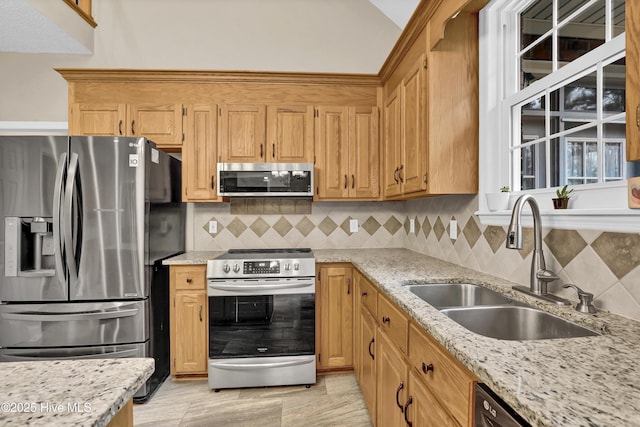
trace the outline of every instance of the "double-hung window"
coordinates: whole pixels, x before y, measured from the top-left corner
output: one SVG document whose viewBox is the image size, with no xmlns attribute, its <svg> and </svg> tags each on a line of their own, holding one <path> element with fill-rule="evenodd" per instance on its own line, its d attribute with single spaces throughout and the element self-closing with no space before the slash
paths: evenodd
<svg viewBox="0 0 640 427">
<path fill-rule="evenodd" d="M 602 216 L 604 193 L 615 194 L 618 209 L 626 208 L 626 177 L 640 175 L 637 164 L 625 162 L 625 0 L 494 0 L 481 12 L 480 33 L 480 85 L 481 145 L 480 184 L 481 192 L 494 192 L 503 185 L 509 185 L 514 191 L 534 194 L 543 210 L 552 208 L 543 202 L 551 198 L 556 188 L 567 184 L 575 188 L 576 203 L 583 215 L 596 212 Z"/>
</svg>

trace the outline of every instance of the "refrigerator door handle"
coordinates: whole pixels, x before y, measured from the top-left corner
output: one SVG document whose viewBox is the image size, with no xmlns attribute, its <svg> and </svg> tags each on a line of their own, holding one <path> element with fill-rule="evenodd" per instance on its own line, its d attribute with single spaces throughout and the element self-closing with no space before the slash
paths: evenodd
<svg viewBox="0 0 640 427">
<path fill-rule="evenodd" d="M 60 157 L 58 163 L 54 187 L 53 212 L 53 232 L 54 250 L 55 268 L 56 276 L 61 283 L 65 282 L 64 271 L 64 266 L 62 256 L 64 249 L 64 243 L 61 236 L 61 219 L 63 216 L 61 209 L 61 201 L 64 196 L 63 185 L 63 180 L 65 176 L 66 169 L 67 153 L 60 154 Z"/>
<path fill-rule="evenodd" d="M 73 197 L 76 175 L 78 167 L 78 157 L 77 153 L 71 153 L 70 162 L 67 175 L 66 186 L 64 196 L 64 207 L 65 211 L 64 220 L 64 240 L 65 238 L 67 268 L 69 272 L 70 278 L 73 282 L 78 281 L 78 274 L 75 256 L 75 249 L 73 239 Z"/>
<path fill-rule="evenodd" d="M 82 355 L 83 354 L 77 355 L 64 356 L 58 355 L 54 356 L 50 356 L 46 354 L 40 355 L 32 355 L 26 356 L 5 354 L 1 357 L 6 361 L 12 360 L 17 361 L 28 361 L 45 360 L 86 359 L 122 358 L 140 357 L 138 349 L 128 349 L 128 350 Z"/>
<path fill-rule="evenodd" d="M 128 309 L 124 310 L 102 312 L 88 311 L 90 312 L 67 313 L 55 313 L 47 314 L 41 313 L 37 314 L 29 313 L 3 313 L 1 316 L 2 319 L 10 320 L 27 321 L 50 322 L 76 321 L 81 320 L 96 320 L 113 319 L 129 317 L 137 315 L 140 311 L 137 309 Z"/>
</svg>

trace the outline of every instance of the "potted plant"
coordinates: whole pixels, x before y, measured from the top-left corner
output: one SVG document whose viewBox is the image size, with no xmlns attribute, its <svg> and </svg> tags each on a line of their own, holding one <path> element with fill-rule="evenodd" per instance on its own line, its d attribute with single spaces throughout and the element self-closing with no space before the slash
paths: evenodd
<svg viewBox="0 0 640 427">
<path fill-rule="evenodd" d="M 556 190 L 556 196 L 558 197 L 552 199 L 553 203 L 554 209 L 567 209 L 569 201 L 569 196 L 573 191 L 573 189 L 568 189 L 568 184 L 565 184 L 564 186 Z"/>
<path fill-rule="evenodd" d="M 505 210 L 509 209 L 510 187 L 508 186 L 501 187 L 499 192 L 495 193 L 486 193 L 487 204 L 489 211 Z"/>
</svg>

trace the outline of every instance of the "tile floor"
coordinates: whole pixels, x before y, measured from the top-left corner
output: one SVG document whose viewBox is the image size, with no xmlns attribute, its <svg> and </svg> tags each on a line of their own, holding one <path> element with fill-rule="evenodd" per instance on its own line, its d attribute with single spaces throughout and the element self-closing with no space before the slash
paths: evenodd
<svg viewBox="0 0 640 427">
<path fill-rule="evenodd" d="M 208 426 L 258 426 L 263 427 L 326 426 L 347 426 L 352 427 L 372 425 L 364 402 L 353 373 L 318 376 L 317 384 L 308 389 L 304 386 L 271 387 L 221 390 L 218 394 L 208 388 L 206 380 L 174 382 L 169 377 L 147 404 L 134 404 L 134 426 L 168 427 L 185 426 L 203 427 Z"/>
</svg>

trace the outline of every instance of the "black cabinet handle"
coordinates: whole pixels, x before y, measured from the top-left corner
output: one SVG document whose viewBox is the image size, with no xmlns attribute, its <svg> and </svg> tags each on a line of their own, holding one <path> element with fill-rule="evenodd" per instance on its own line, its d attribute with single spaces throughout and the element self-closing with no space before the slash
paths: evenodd
<svg viewBox="0 0 640 427">
<path fill-rule="evenodd" d="M 397 166 L 394 171 L 394 179 L 396 183 L 399 183 L 398 175 L 399 171 L 399 169 Z"/>
<path fill-rule="evenodd" d="M 203 320 L 203 315 L 202 317 L 203 311 L 203 307 L 204 306 L 200 305 L 199 312 L 199 319 L 201 323 Z"/>
<path fill-rule="evenodd" d="M 123 135 L 122 126 L 123 122 L 124 121 L 120 120 L 118 125 L 118 129 L 119 135 Z"/>
<path fill-rule="evenodd" d="M 190 284 L 191 282 L 192 284 L 192 278 L 188 278 L 187 277 L 186 282 Z"/>
<path fill-rule="evenodd" d="M 348 185 L 348 177 L 346 173 L 344 176 L 345 181 L 343 182 L 345 182 L 344 185 L 344 189 L 347 189 Z"/>
<path fill-rule="evenodd" d="M 422 371 L 426 374 L 430 371 L 434 372 L 434 368 L 433 364 L 429 364 L 427 365 L 426 363 L 422 362 Z"/>
<path fill-rule="evenodd" d="M 402 411 L 404 410 L 402 405 L 399 400 L 399 394 L 402 389 L 404 389 L 404 383 L 402 382 L 401 381 L 396 391 L 396 403 L 398 407 Z"/>
<path fill-rule="evenodd" d="M 347 294 L 350 295 L 351 285 L 351 279 L 347 279 Z"/>
<path fill-rule="evenodd" d="M 375 338 L 372 338 L 369 344 L 368 349 L 369 354 L 373 361 L 374 359 L 375 361 L 375 357 L 372 351 L 372 346 L 375 342 Z"/>
<path fill-rule="evenodd" d="M 264 157 L 263 156 L 263 144 L 260 144 L 260 158 Z"/>
<path fill-rule="evenodd" d="M 400 165 L 400 167 L 398 171 L 398 174 L 400 182 L 403 183 L 404 181 L 404 179 L 402 175 L 403 167 L 403 165 Z"/>
<path fill-rule="evenodd" d="M 412 403 L 412 396 L 409 396 L 407 401 L 404 406 L 403 411 L 404 415 L 404 419 L 407 425 L 407 426 L 412 427 L 412 423 L 413 422 L 409 421 L 407 414 L 408 414 L 408 408 Z"/>
<path fill-rule="evenodd" d="M 272 157 L 275 158 L 275 144 L 272 144 Z"/>
<path fill-rule="evenodd" d="M 353 173 L 351 176 L 351 182 L 352 180 L 351 187 L 353 190 L 355 187 L 355 177 Z"/>
<path fill-rule="evenodd" d="M 131 124 L 131 129 L 132 135 L 135 135 L 136 131 L 135 133 L 135 120 L 133 120 Z"/>
<path fill-rule="evenodd" d="M 211 189 L 214 190 L 215 188 L 215 177 L 213 174 L 211 177 Z"/>
<path fill-rule="evenodd" d="M 361 295 L 364 297 L 366 297 L 368 294 L 366 291 L 364 293 L 363 291 Z"/>
<path fill-rule="evenodd" d="M 390 320 L 392 320 L 388 317 L 384 316 L 382 318 L 382 322 L 385 323 L 390 324 Z"/>
</svg>

